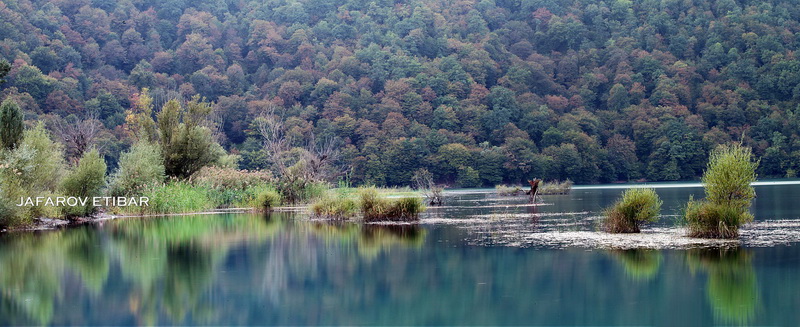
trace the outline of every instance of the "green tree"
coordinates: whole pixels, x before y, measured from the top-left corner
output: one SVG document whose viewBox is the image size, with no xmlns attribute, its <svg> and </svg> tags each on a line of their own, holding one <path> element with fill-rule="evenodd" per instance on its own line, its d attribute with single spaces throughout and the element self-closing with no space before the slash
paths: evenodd
<svg viewBox="0 0 800 327">
<path fill-rule="evenodd" d="M 69 172 L 62 182 L 61 187 L 63 194 L 80 198 L 88 198 L 87 202 L 84 206 L 64 207 L 66 217 L 78 217 L 91 215 L 95 212 L 96 208 L 93 204 L 93 197 L 100 196 L 102 189 L 105 185 L 106 163 L 95 148 L 84 154 L 77 166 L 73 171 Z"/>
<path fill-rule="evenodd" d="M 167 175 L 182 178 L 187 178 L 203 167 L 216 162 L 224 153 L 222 147 L 214 141 L 212 134 L 209 128 L 203 125 L 212 108 L 210 103 L 205 102 L 198 96 L 194 96 L 184 107 L 176 100 L 171 100 L 167 102 L 157 116 L 157 124 L 159 129 L 161 150 L 164 158 L 165 171 Z"/>
<path fill-rule="evenodd" d="M 6 82 L 5 78 L 8 74 L 10 72 L 11 66 L 5 59 L 1 60 L 0 61 L 0 85 L 4 84 Z"/>
<path fill-rule="evenodd" d="M 157 144 L 151 144 L 145 140 L 141 140 L 133 145 L 129 151 L 121 154 L 119 161 L 119 168 L 111 178 L 109 188 L 109 194 L 113 196 L 134 196 L 142 193 L 148 187 L 164 181 L 165 175 L 165 170 L 161 150 Z"/>
<path fill-rule="evenodd" d="M 20 107 L 14 100 L 7 98 L 0 105 L 0 143 L 3 149 L 12 150 L 16 148 L 22 140 L 24 124 L 23 113 Z"/>
<path fill-rule="evenodd" d="M 630 103 L 627 89 L 621 84 L 617 83 L 610 89 L 607 104 L 608 109 L 615 111 L 619 111 L 627 107 Z"/>
</svg>

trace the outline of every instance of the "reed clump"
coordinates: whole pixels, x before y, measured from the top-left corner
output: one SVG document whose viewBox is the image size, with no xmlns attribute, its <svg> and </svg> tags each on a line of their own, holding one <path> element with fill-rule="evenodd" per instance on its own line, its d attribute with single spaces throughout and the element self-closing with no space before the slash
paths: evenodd
<svg viewBox="0 0 800 327">
<path fill-rule="evenodd" d="M 520 195 L 524 193 L 524 190 L 519 186 L 509 186 L 504 184 L 500 184 L 495 186 L 495 189 L 498 196 L 516 196 Z"/>
<path fill-rule="evenodd" d="M 311 205 L 311 210 L 315 216 L 323 218 L 334 219 L 348 219 L 354 217 L 358 214 L 359 210 L 358 205 L 354 199 L 339 196 L 327 195 L 320 198 Z"/>
<path fill-rule="evenodd" d="M 185 181 L 171 180 L 169 182 L 155 185 L 146 190 L 142 195 L 149 198 L 149 206 L 128 207 L 124 207 L 124 212 L 130 212 L 137 210 L 141 214 L 189 213 L 206 211 L 216 208 L 217 204 L 209 196 L 209 191 L 205 188 L 194 185 Z"/>
<path fill-rule="evenodd" d="M 655 221 L 659 216 L 662 203 L 663 203 L 653 189 L 649 188 L 633 188 L 625 191 L 621 199 L 605 211 L 606 218 L 603 222 L 603 229 L 610 233 L 636 233 L 640 232 L 640 227 L 642 223 Z"/>
<path fill-rule="evenodd" d="M 538 195 L 565 195 L 570 194 L 573 183 L 570 179 L 562 182 L 556 181 L 546 182 L 539 186 L 538 191 Z"/>
<path fill-rule="evenodd" d="M 368 188 L 364 188 L 359 191 L 360 206 L 364 221 L 368 222 L 379 221 L 414 221 L 419 219 L 419 214 L 425 210 L 424 206 L 421 199 L 416 197 L 406 197 L 395 199 L 384 198 L 379 196 L 378 191 L 373 187 Z"/>
<path fill-rule="evenodd" d="M 752 153 L 750 148 L 746 148 L 738 144 L 718 146 L 710 155 L 708 166 L 702 178 L 705 189 L 706 198 L 701 201 L 690 200 L 684 211 L 684 219 L 688 228 L 689 237 L 718 238 L 733 238 L 738 237 L 738 230 L 740 226 L 753 220 L 753 216 L 748 212 L 752 200 L 755 196 L 755 191 L 751 185 L 756 179 L 755 170 L 758 165 L 757 161 L 752 161 Z"/>
<path fill-rule="evenodd" d="M 208 166 L 201 169 L 190 177 L 189 181 L 194 185 L 207 189 L 210 197 L 220 207 L 229 207 L 244 204 L 256 208 L 261 208 L 260 203 L 254 206 L 250 203 L 267 189 L 274 191 L 274 187 L 268 187 L 272 182 L 273 178 L 269 172 L 257 170 L 252 171 L 221 167 Z"/>
</svg>

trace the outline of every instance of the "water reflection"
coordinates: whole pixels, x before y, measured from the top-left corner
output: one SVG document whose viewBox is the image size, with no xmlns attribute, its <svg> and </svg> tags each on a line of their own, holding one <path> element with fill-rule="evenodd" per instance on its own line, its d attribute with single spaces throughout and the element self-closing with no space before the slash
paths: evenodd
<svg viewBox="0 0 800 327">
<path fill-rule="evenodd" d="M 759 293 L 755 270 L 752 263 L 752 253 L 743 249 L 736 248 L 732 249 L 699 249 L 690 251 L 687 255 L 689 267 L 698 268 L 708 273 L 708 279 L 706 285 L 706 294 L 709 302 L 714 310 L 715 317 L 719 322 L 726 323 L 746 324 L 754 318 L 759 304 Z"/>
<path fill-rule="evenodd" d="M 707 250 L 599 250 L 513 247 L 470 242 L 477 238 L 499 237 L 507 230 L 523 238 L 552 230 L 589 231 L 598 213 L 588 209 L 605 207 L 616 198 L 599 190 L 575 191 L 569 196 L 544 198 L 546 206 L 517 206 L 509 200 L 470 194 L 426 214 L 421 225 L 390 225 L 316 221 L 286 213 L 267 215 L 237 214 L 118 220 L 79 228 L 43 233 L 16 233 L 0 235 L 0 325 L 154 325 L 158 324 L 213 325 L 658 325 L 668 320 L 675 325 L 743 324 L 789 325 L 799 319 L 798 313 L 780 308 L 800 305 L 796 289 L 800 247 L 792 246 L 749 249 Z M 675 193 L 673 199 L 686 198 L 686 193 Z"/>
<path fill-rule="evenodd" d="M 355 251 L 364 258 L 373 258 L 395 247 L 419 248 L 424 243 L 425 231 L 416 225 L 372 225 L 313 223 L 298 222 L 286 213 L 270 216 L 236 215 L 200 216 L 130 219 L 73 229 L 35 234 L 25 233 L 5 235 L 0 243 L 0 324 L 53 324 L 55 308 L 70 304 L 71 299 L 64 297 L 65 289 L 73 290 L 76 286 L 90 298 L 111 297 L 110 293 L 125 293 L 123 302 L 134 323 L 142 325 L 210 323 L 220 315 L 207 296 L 214 283 L 222 279 L 219 274 L 234 249 L 261 244 L 269 244 L 270 253 L 252 261 L 262 261 L 266 264 L 262 275 L 265 293 L 273 299 L 282 294 L 281 285 L 287 286 L 288 274 L 302 275 L 301 271 L 314 271 L 315 251 L 314 239 L 355 245 Z M 116 268 L 120 271 L 121 280 L 108 284 L 110 272 Z M 119 318 L 121 312 L 107 312 Z"/>
<path fill-rule="evenodd" d="M 663 259 L 663 255 L 657 250 L 645 249 L 629 249 L 627 250 L 616 250 L 610 251 L 611 255 L 621 264 L 627 276 L 636 281 L 645 281 L 653 279 L 657 274 L 662 263 Z"/>
</svg>

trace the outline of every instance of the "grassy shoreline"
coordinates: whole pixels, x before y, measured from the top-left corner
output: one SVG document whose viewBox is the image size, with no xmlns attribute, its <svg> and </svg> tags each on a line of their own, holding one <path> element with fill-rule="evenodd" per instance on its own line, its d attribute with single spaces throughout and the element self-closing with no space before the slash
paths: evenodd
<svg viewBox="0 0 800 327">
<path fill-rule="evenodd" d="M 217 189 L 211 187 L 196 185 L 183 181 L 175 181 L 153 186 L 141 196 L 150 196 L 150 206 L 146 207 L 137 206 L 121 207 L 103 207 L 96 215 L 77 217 L 71 219 L 61 216 L 49 217 L 45 216 L 34 218 L 29 222 L 21 225 L 2 228 L 0 232 L 15 232 L 53 230 L 68 227 L 75 227 L 90 223 L 123 218 L 159 217 L 189 215 L 217 214 L 230 212 L 240 213 L 264 211 L 256 202 L 259 194 L 265 192 L 274 192 L 275 188 L 270 184 L 256 184 L 237 190 L 223 188 Z M 268 211 L 276 212 L 297 211 L 305 211 L 313 215 L 312 208 L 315 202 L 323 197 L 323 194 L 317 194 L 301 203 L 286 203 L 282 202 L 269 207 Z M 403 188 L 374 188 L 381 198 L 393 199 L 407 197 L 421 198 L 422 194 L 407 187 Z M 335 188 L 323 189 L 326 194 L 332 194 L 338 197 L 357 197 L 360 188 L 349 187 Z"/>
</svg>

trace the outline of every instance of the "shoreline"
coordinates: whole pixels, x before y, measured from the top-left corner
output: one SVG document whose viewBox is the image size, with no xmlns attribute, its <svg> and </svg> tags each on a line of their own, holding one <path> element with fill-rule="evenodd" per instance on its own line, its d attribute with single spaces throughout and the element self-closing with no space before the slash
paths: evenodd
<svg viewBox="0 0 800 327">
<path fill-rule="evenodd" d="M 224 208 L 207 211 L 178 213 L 150 214 L 140 215 L 142 214 L 130 214 L 114 215 L 102 213 L 94 217 L 81 217 L 72 221 L 64 219 L 48 218 L 44 217 L 32 219 L 35 221 L 30 225 L 18 228 L 5 228 L 0 231 L 0 235 L 7 233 L 22 232 L 30 232 L 47 231 L 78 227 L 88 224 L 127 218 L 169 217 L 176 216 L 207 215 L 229 213 L 258 213 L 254 208 Z M 303 210 L 308 207 L 286 206 L 284 207 L 276 207 L 271 210 L 273 212 L 286 212 Z"/>
</svg>

